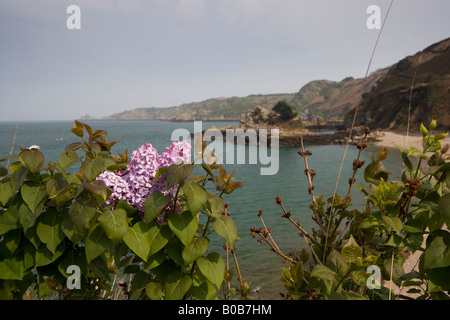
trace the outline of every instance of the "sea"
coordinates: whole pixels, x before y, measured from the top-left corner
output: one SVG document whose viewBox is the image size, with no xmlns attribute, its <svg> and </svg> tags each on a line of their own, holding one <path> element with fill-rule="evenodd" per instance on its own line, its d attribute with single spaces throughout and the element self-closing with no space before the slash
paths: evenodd
<svg viewBox="0 0 450 320">
<path fill-rule="evenodd" d="M 235 244 L 238 264 L 243 279 L 250 282 L 252 299 L 281 299 L 280 293 L 287 293 L 279 281 L 282 268 L 287 266 L 278 255 L 271 251 L 268 245 L 259 243 L 250 234 L 250 227 L 263 227 L 257 213 L 262 209 L 264 221 L 277 245 L 285 254 L 298 253 L 307 246 L 297 230 L 288 220 L 281 217 L 283 213 L 280 207 L 276 204 L 275 197 L 280 196 L 286 209 L 290 211 L 294 221 L 299 221 L 304 229 L 310 232 L 314 226 L 309 206 L 311 202 L 305 170 L 304 160 L 297 152 L 301 147 L 278 147 L 278 170 L 275 174 L 263 175 L 261 169 L 270 166 L 258 156 L 255 164 L 250 158 L 250 154 L 258 152 L 258 146 L 247 146 L 239 150 L 236 145 L 223 142 L 222 149 L 225 169 L 231 174 L 235 169 L 234 179 L 246 185 L 231 194 L 222 196 L 229 205 L 228 210 L 236 224 L 239 238 Z M 161 154 L 172 142 L 172 134 L 178 129 L 194 132 L 194 122 L 177 122 L 153 120 L 131 121 L 108 121 L 91 120 L 83 121 L 95 129 L 107 130 L 109 141 L 119 141 L 112 149 L 113 154 L 123 153 L 126 149 L 130 153 L 149 141 Z M 324 195 L 324 199 L 331 197 L 338 181 L 337 195 L 345 196 L 348 188 L 348 179 L 352 174 L 352 161 L 357 158 L 358 149 L 350 144 L 347 150 L 339 182 L 337 178 L 346 147 L 345 145 L 326 145 L 324 146 L 304 146 L 313 153 L 308 159 L 309 167 L 317 172 L 313 182 L 316 196 Z M 68 144 L 80 141 L 70 130 L 73 125 L 73 121 L 34 121 L 32 122 L 19 122 L 13 150 L 13 154 L 18 154 L 22 148 L 38 145 L 45 158 L 45 162 L 58 160 L 61 153 Z M 16 128 L 16 122 L 0 122 L 0 160 L 10 154 Z M 389 157 L 383 162 L 389 171 L 399 173 L 402 167 L 401 155 L 397 149 L 389 148 Z M 212 127 L 220 128 L 232 125 L 239 127 L 238 121 L 202 121 L 202 131 Z M 352 203 L 357 208 L 363 208 L 365 204 L 364 194 L 354 187 L 352 194 Z M 223 238 L 215 237 L 211 239 L 210 251 L 220 252 L 225 258 Z M 371 160 L 371 154 L 376 156 L 379 147 L 370 146 L 362 152 L 361 160 L 366 160 L 366 166 Z M 367 184 L 364 180 L 363 169 L 356 174 L 356 183 Z M 235 161 L 226 161 L 226 151 L 230 152 L 234 147 Z M 276 152 L 269 147 L 267 155 L 273 155 L 271 160 L 275 161 Z M 234 261 L 230 258 L 230 267 L 235 267 Z M 245 150 L 244 161 L 241 150 Z M 393 180 L 401 178 L 393 176 Z M 6 165 L 6 159 L 1 164 Z"/>
</svg>

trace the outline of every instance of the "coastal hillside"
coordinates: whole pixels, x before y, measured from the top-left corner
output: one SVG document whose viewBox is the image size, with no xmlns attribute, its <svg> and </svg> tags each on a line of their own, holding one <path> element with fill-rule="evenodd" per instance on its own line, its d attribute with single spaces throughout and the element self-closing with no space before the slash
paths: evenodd
<svg viewBox="0 0 450 320">
<path fill-rule="evenodd" d="M 164 108 L 150 107 L 152 108 L 138 108 L 111 115 L 103 118 L 105 120 L 137 120 L 141 119 L 170 120 L 180 121 L 201 120 L 239 120 L 242 114 L 254 109 L 259 106 L 270 110 L 278 101 L 283 100 L 293 105 L 297 105 L 295 94 L 270 94 L 268 95 L 252 95 L 245 97 L 228 97 L 213 98 L 199 102 L 186 103 L 179 106 Z"/>
<path fill-rule="evenodd" d="M 107 116 L 102 120 L 143 120 L 147 119 L 185 121 L 196 120 L 239 120 L 242 114 L 248 113 L 259 106 L 270 111 L 278 101 L 284 101 L 296 109 L 301 120 L 306 122 L 341 121 L 348 110 L 356 105 L 358 95 L 363 85 L 363 79 L 355 79 L 349 76 L 341 81 L 315 80 L 308 83 L 296 93 L 272 94 L 260 94 L 243 97 L 228 97 L 213 98 L 199 102 L 186 103 L 179 106 L 164 108 L 153 107 L 149 108 L 138 108 Z M 368 77 L 365 91 L 370 90 L 375 83 L 387 72 L 387 68 L 375 72 Z"/>
<path fill-rule="evenodd" d="M 421 122 L 429 122 L 433 118 L 441 119 L 439 129 L 444 130 L 450 129 L 450 38 L 430 46 L 417 54 L 405 58 L 393 65 L 373 72 L 365 79 L 355 79 L 350 76 L 340 81 L 314 80 L 301 87 L 297 93 L 267 94 L 257 94 L 244 97 L 222 97 L 165 108 L 138 108 L 107 116 L 101 120 L 145 120 L 150 119 L 180 121 L 205 120 L 239 120 L 242 114 L 250 112 L 259 106 L 270 111 L 280 101 L 284 101 L 297 110 L 299 119 L 308 127 L 319 125 L 324 127 L 328 124 L 343 124 L 349 128 L 353 119 L 354 111 L 362 94 L 361 102 L 355 124 L 369 126 L 374 129 L 404 130 L 407 126 L 409 103 L 411 94 L 411 110 L 410 127 L 418 128 Z M 412 94 L 410 89 L 415 74 L 415 78 Z"/>
<path fill-rule="evenodd" d="M 433 119 L 438 119 L 438 130 L 446 131 L 450 129 L 450 38 L 440 41 L 413 55 L 405 58 L 390 67 L 387 73 L 368 93 L 364 94 L 357 115 L 355 125 L 365 125 L 374 129 L 405 130 L 408 124 L 408 110 L 410 110 L 410 127 L 415 129 L 419 128 L 421 122 L 428 124 Z M 345 115 L 345 125 L 350 126 L 353 120 L 354 108 Z"/>
</svg>

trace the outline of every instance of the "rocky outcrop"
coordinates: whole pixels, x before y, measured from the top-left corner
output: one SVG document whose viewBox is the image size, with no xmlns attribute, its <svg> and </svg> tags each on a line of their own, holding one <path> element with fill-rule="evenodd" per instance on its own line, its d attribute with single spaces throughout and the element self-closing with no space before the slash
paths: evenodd
<svg viewBox="0 0 450 320">
<path fill-rule="evenodd" d="M 272 127 L 279 122 L 279 116 L 276 112 L 267 110 L 267 109 L 260 106 L 257 106 L 255 109 L 247 113 L 242 113 L 240 120 L 240 127 L 245 130 L 249 128 L 257 129 L 262 128 L 267 128 Z"/>
</svg>

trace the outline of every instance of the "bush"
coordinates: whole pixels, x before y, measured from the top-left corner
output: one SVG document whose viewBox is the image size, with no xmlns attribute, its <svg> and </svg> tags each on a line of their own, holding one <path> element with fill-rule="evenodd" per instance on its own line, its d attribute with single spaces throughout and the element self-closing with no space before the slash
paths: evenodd
<svg viewBox="0 0 450 320">
<path fill-rule="evenodd" d="M 312 200 L 310 207 L 313 220 L 317 226 L 310 233 L 304 230 L 300 222 L 295 222 L 278 195 L 275 199 L 283 211 L 282 217 L 287 219 L 299 230 L 309 249 L 303 249 L 295 256 L 286 255 L 279 249 L 263 221 L 262 210 L 258 213 L 265 228 L 251 227 L 251 236 L 259 237 L 258 241 L 268 244 L 273 251 L 281 256 L 288 266 L 282 269 L 281 280 L 287 291 L 286 298 L 314 300 L 321 299 L 412 299 L 403 293 L 417 294 L 419 299 L 449 299 L 450 281 L 450 233 L 448 229 L 450 222 L 450 166 L 447 146 L 441 148 L 441 142 L 448 134 L 431 135 L 437 123 L 432 120 L 429 130 L 421 124 L 421 130 L 423 137 L 422 152 L 410 146 L 408 152 L 399 147 L 405 168 L 398 176 L 401 180 L 388 181 L 390 173 L 383 164 L 388 154 L 387 148 L 381 148 L 376 157 L 372 154 L 372 161 L 364 170 L 365 185 L 355 184 L 356 172 L 366 164 L 360 160 L 361 153 L 368 145 L 365 140 L 370 131 L 367 127 L 363 139 L 357 146 L 359 153 L 353 164 L 353 176 L 349 178 L 349 187 L 347 195 L 343 197 L 335 194 L 325 200 L 323 196 L 315 196 L 313 182 L 316 172 L 309 168 L 307 158 L 313 154 L 303 148 L 299 153 L 304 159 L 306 167 L 305 171 Z M 406 273 L 403 267 L 404 258 L 403 253 L 405 249 L 422 252 L 419 263 L 419 271 L 410 270 Z M 351 193 L 354 185 L 366 195 L 366 206 L 362 211 L 351 207 Z M 387 281 L 392 281 L 401 289 L 394 295 L 391 285 Z M 425 160 L 427 166 L 421 166 Z"/>
<path fill-rule="evenodd" d="M 280 101 L 271 109 L 274 111 L 279 114 L 281 119 L 284 120 L 289 120 L 297 116 L 297 112 L 295 112 L 293 108 L 284 101 Z"/>
<path fill-rule="evenodd" d="M 44 163 L 44 155 L 37 148 L 21 150 L 17 160 L 8 169 L 0 165 L 0 299 L 36 299 L 49 298 L 72 299 L 214 299 L 220 295 L 227 300 L 237 292 L 231 285 L 232 273 L 220 254 L 208 251 L 210 238 L 215 235 L 222 238 L 236 260 L 234 244 L 237 239 L 237 230 L 222 197 L 243 186 L 240 182 L 234 182 L 222 166 L 203 163 L 193 164 L 180 161 L 175 155 L 180 154 L 180 143 L 173 143 L 176 153 L 159 155 L 153 154 L 158 160 L 151 163 L 140 157 L 141 152 L 152 152 L 149 144 L 134 153 L 129 163 L 127 152 L 113 156 L 110 151 L 115 142 L 108 142 L 106 130 L 94 130 L 86 124 L 75 121 L 71 131 L 83 141 L 71 144 L 62 152 L 58 162 Z M 148 179 L 146 192 L 138 193 L 136 182 L 129 177 L 141 174 L 140 179 Z M 240 278 L 240 296 L 248 295 L 249 285 Z M 215 185 L 218 194 L 206 191 L 205 186 L 209 181 Z M 194 167 L 202 167 L 206 174 L 199 176 L 192 175 Z M 199 223 L 201 214 L 207 220 L 205 225 Z M 130 275 L 130 282 L 124 281 L 124 274 Z M 81 157 L 76 153 L 77 149 L 82 151 Z M 128 197 L 121 192 L 126 188 Z M 132 171 L 141 166 L 144 170 Z M 125 184 L 113 184 L 117 180 Z"/>
</svg>

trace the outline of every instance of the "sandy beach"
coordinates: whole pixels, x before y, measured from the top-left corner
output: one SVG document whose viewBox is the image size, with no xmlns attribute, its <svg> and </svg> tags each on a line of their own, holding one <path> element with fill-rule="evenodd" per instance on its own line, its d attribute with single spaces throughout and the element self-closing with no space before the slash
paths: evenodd
<svg viewBox="0 0 450 320">
<path fill-rule="evenodd" d="M 377 131 L 376 134 L 379 141 L 374 142 L 373 144 L 378 146 L 389 147 L 395 148 L 395 145 L 399 146 L 408 151 L 409 146 L 413 146 L 420 151 L 422 151 L 422 136 L 415 134 L 410 134 L 407 138 L 407 134 L 402 134 L 396 133 L 389 131 Z M 441 140 L 441 145 L 450 144 L 450 137 Z"/>
</svg>

